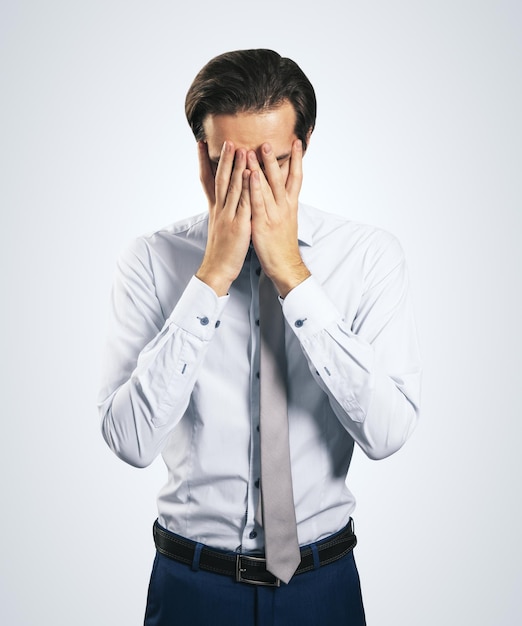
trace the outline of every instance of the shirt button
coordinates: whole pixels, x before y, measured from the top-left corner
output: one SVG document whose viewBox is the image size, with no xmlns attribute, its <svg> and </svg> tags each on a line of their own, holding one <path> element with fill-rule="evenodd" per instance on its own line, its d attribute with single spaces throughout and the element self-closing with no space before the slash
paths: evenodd
<svg viewBox="0 0 522 626">
<path fill-rule="evenodd" d="M 256 272 L 256 275 L 259 276 L 260 276 L 261 271 L 261 267 L 258 267 L 255 272 Z"/>
<path fill-rule="evenodd" d="M 219 321 L 221 320 L 217 320 L 215 324 L 215 328 L 218 328 L 219 327 L 221 322 Z"/>
<path fill-rule="evenodd" d="M 254 530 L 252 530 L 249 535 L 250 540 L 251 539 L 255 539 L 257 536 L 257 532 Z"/>
<path fill-rule="evenodd" d="M 256 376 L 259 380 L 260 377 L 260 374 L 261 373 L 257 372 L 256 375 Z"/>
<path fill-rule="evenodd" d="M 260 484 L 260 479 L 258 478 L 255 482 L 255 484 L 254 482 L 256 488 L 259 488 Z"/>
<path fill-rule="evenodd" d="M 209 320 L 207 316 L 199 318 L 200 322 L 201 325 L 205 326 L 209 324 Z"/>
<path fill-rule="evenodd" d="M 259 326 L 260 324 L 260 320 L 258 319 L 257 318 L 255 322 L 256 326 Z"/>
<path fill-rule="evenodd" d="M 301 328 L 304 324 L 304 320 L 299 319 L 295 322 L 295 326 L 298 328 Z"/>
<path fill-rule="evenodd" d="M 260 430 L 260 428 L 259 423 L 256 427 L 257 432 L 261 431 Z"/>
</svg>

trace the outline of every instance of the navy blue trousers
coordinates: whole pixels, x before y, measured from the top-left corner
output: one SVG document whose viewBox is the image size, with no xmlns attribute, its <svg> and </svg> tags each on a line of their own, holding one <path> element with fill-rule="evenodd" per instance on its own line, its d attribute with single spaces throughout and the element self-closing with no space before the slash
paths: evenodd
<svg viewBox="0 0 522 626">
<path fill-rule="evenodd" d="M 366 626 L 359 577 L 352 551 L 339 560 L 311 571 L 294 576 L 288 585 L 283 584 L 278 588 L 256 586 L 235 581 L 234 578 L 202 570 L 193 570 L 191 566 L 183 564 L 157 553 L 154 562 L 149 588 L 144 626 Z"/>
</svg>

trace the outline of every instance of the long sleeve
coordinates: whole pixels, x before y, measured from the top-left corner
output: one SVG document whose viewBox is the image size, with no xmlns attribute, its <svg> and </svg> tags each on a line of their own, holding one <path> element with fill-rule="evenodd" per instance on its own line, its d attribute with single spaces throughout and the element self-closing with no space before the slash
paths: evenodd
<svg viewBox="0 0 522 626">
<path fill-rule="evenodd" d="M 119 260 L 113 287 L 111 318 L 98 405 L 102 419 L 102 431 L 107 444 L 120 458 L 134 466 L 143 467 L 151 463 L 162 450 L 166 440 L 184 414 L 209 343 L 218 330 L 220 314 L 228 298 L 218 298 L 212 289 L 194 277 L 185 285 L 180 285 L 180 296 L 174 308 L 166 317 L 156 293 L 155 277 L 142 242 L 138 241 Z"/>
<path fill-rule="evenodd" d="M 343 426 L 368 456 L 373 459 L 385 458 L 400 448 L 412 432 L 418 420 L 421 373 L 416 334 L 409 296 L 406 269 L 402 250 L 396 239 L 386 234 L 378 250 L 365 254 L 365 278 L 357 304 L 355 317 L 347 318 L 320 283 L 312 276 L 288 294 L 283 303 L 283 313 L 299 341 L 313 375 L 319 385 L 328 396 L 332 409 Z"/>
</svg>

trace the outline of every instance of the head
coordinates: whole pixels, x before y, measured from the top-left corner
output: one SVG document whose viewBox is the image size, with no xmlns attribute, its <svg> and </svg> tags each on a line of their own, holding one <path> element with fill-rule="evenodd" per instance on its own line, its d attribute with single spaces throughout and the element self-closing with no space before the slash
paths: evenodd
<svg viewBox="0 0 522 626">
<path fill-rule="evenodd" d="M 206 141 L 205 122 L 209 116 L 231 116 L 241 114 L 266 114 L 288 103 L 292 106 L 295 113 L 293 132 L 306 149 L 311 134 L 315 125 L 316 111 L 316 100 L 314 90 L 310 82 L 296 63 L 290 59 L 282 57 L 272 50 L 255 49 L 229 52 L 215 57 L 205 65 L 197 75 L 187 93 L 185 104 L 186 117 L 197 141 Z"/>
</svg>

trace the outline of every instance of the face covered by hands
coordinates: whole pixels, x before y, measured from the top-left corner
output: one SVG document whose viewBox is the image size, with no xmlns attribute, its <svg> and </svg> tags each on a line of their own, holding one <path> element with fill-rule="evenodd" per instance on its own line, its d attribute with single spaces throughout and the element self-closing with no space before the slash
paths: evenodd
<svg viewBox="0 0 522 626">
<path fill-rule="evenodd" d="M 202 264 L 196 275 L 214 289 L 218 295 L 224 295 L 239 273 L 251 240 L 265 273 L 271 278 L 282 297 L 310 275 L 300 256 L 297 235 L 298 198 L 302 182 L 302 143 L 295 135 L 295 111 L 290 103 L 286 103 L 262 113 L 239 113 L 235 115 L 209 116 L 204 123 L 207 141 L 199 144 L 200 177 L 209 205 L 209 229 L 207 246 Z"/>
</svg>

